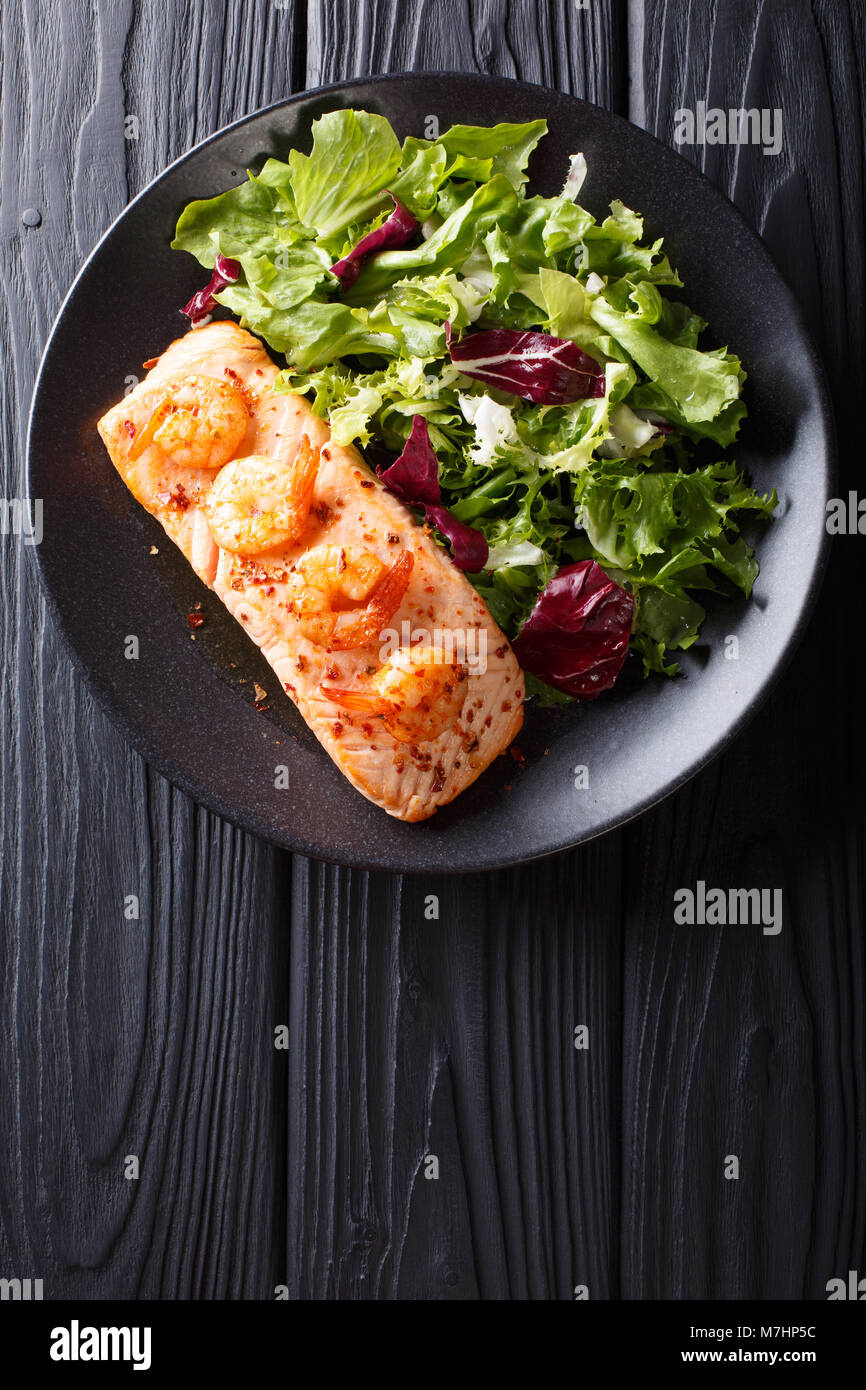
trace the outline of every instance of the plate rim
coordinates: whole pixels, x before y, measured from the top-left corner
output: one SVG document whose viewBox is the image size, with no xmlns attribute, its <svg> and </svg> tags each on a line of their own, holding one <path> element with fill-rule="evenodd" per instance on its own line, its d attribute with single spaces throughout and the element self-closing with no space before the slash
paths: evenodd
<svg viewBox="0 0 866 1390">
<path fill-rule="evenodd" d="M 172 757 L 155 747 L 112 694 L 95 669 L 88 665 L 75 646 L 58 595 L 48 579 L 36 545 L 30 563 L 34 565 L 54 625 L 73 664 L 99 707 L 148 765 L 200 806 L 244 832 L 253 834 L 282 850 L 348 868 L 408 875 L 491 873 L 539 861 L 578 848 L 633 822 L 691 781 L 737 739 L 775 691 L 801 643 L 814 611 L 829 563 L 830 537 L 825 527 L 809 581 L 787 643 L 753 695 L 727 727 L 688 768 L 639 801 L 626 815 L 613 815 L 575 840 L 568 832 L 549 848 L 487 859 L 479 865 L 437 863 L 432 853 L 425 864 L 410 863 L 395 854 L 378 859 L 306 842 L 300 834 L 280 831 L 249 814 L 240 814 L 217 793 L 177 766 Z M 28 497 L 32 495 L 34 425 L 42 383 L 62 319 L 79 284 L 109 238 L 135 207 L 185 162 L 241 127 L 315 97 L 335 96 L 359 87 L 457 79 L 483 85 L 522 87 L 548 98 L 583 106 L 653 142 L 666 159 L 675 160 L 725 202 L 758 251 L 784 299 L 808 355 L 824 447 L 821 459 L 828 496 L 839 474 L 835 415 L 823 363 L 807 324 L 799 301 L 781 272 L 760 233 L 725 192 L 679 152 L 642 127 L 606 107 L 545 85 L 503 75 L 448 69 L 371 74 L 309 88 L 246 113 L 205 137 L 166 165 L 120 211 L 87 253 L 62 300 L 47 336 L 36 373 L 27 418 L 24 477 Z"/>
</svg>

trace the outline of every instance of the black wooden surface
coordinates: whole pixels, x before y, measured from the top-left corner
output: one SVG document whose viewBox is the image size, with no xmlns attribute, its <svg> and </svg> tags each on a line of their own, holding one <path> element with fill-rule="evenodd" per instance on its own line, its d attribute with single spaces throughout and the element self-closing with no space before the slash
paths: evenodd
<svg viewBox="0 0 866 1390">
<path fill-rule="evenodd" d="M 43 1278 L 46 1296 L 270 1299 L 278 1285 L 305 1299 L 568 1299 L 581 1283 L 593 1298 L 822 1298 L 829 1277 L 866 1266 L 863 670 L 858 654 L 859 537 L 840 537 L 816 617 L 787 675 L 759 718 L 726 755 L 652 814 L 576 852 L 515 872 L 476 878 L 402 881 L 293 859 L 217 820 L 153 775 L 92 704 L 46 619 L 29 550 L 0 539 L 2 858 L 0 862 L 0 1275 Z M 79 264 L 110 220 L 167 162 L 233 118 L 306 87 L 379 71 L 448 68 L 502 73 L 558 87 L 612 108 L 671 143 L 676 109 L 696 104 L 782 108 L 785 140 L 777 158 L 748 146 L 685 149 L 761 232 L 799 298 L 824 357 L 838 413 L 842 491 L 860 485 L 864 363 L 864 4 L 853 0 L 440 0 L 3 0 L 0 135 L 1 496 L 20 496 L 25 416 L 46 331 Z M 783 932 L 673 926 L 673 891 L 696 883 L 783 888 Z M 124 919 L 124 898 L 140 896 L 139 921 Z M 728 1154 L 740 1157 L 740 1180 L 724 1180 Z M 274 1048 L 277 1025 L 289 1025 L 289 1052 Z M 572 1045 L 577 1024 L 589 1026 L 589 1050 Z M 428 1154 L 439 1158 L 439 1180 L 424 1178 Z M 139 1158 L 138 1180 L 124 1177 L 127 1155 Z M 138 139 L 125 138 L 128 114 L 138 116 Z"/>
</svg>

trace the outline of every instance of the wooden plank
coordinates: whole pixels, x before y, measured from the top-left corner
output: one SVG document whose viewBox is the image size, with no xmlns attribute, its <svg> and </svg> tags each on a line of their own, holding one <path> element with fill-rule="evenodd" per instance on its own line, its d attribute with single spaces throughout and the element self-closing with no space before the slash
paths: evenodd
<svg viewBox="0 0 866 1390">
<path fill-rule="evenodd" d="M 628 861 L 642 870 L 630 876 L 625 944 L 623 1295 L 630 1298 L 824 1297 L 827 1279 L 864 1264 L 866 1189 L 857 1146 L 864 1132 L 864 1069 L 861 815 L 864 771 L 858 682 L 852 682 L 849 596 L 854 590 L 857 540 L 837 540 L 835 563 L 809 634 L 783 682 L 763 713 L 721 762 L 628 834 Z M 679 108 L 768 106 L 782 111 L 783 141 L 776 157 L 750 145 L 682 147 L 760 230 L 801 302 L 827 365 L 844 439 L 860 409 L 863 364 L 863 216 L 862 7 L 844 4 L 648 2 L 632 6 L 631 117 L 670 142 Z M 672 893 L 702 878 L 708 885 L 780 887 L 784 896 L 784 928 L 777 938 L 746 928 L 675 928 Z M 859 484 L 859 462 L 843 453 L 842 492 Z M 740 1181 L 722 1177 L 726 1154 L 740 1156 Z"/>
<path fill-rule="evenodd" d="M 576 1283 L 588 1284 L 593 1297 L 609 1297 L 617 1288 L 619 949 L 621 836 L 613 836 L 578 853 L 516 873 L 463 879 L 404 880 L 297 864 L 294 884 L 291 977 L 292 1050 L 289 1095 L 288 1267 L 291 1293 L 303 1298 L 569 1298 Z M 625 101 L 623 50 L 618 12 L 599 2 L 586 11 L 567 5 L 497 0 L 346 4 L 331 0 L 309 5 L 307 85 L 408 68 L 494 72 L 553 84 L 608 105 Z M 574 1027 L 590 1027 L 590 1050 L 574 1050 Z M 425 1176 L 425 1156 L 439 1158 L 439 1179 Z M 438 919 L 424 916 L 429 898 L 438 902 Z"/>
<path fill-rule="evenodd" d="M 200 810 L 149 770 L 92 704 L 44 612 L 30 553 L 7 538 L 0 539 L 0 648 L 14 657 L 0 704 L 2 797 L 0 1032 L 0 1268 L 4 1276 L 43 1278 L 46 1297 L 269 1297 L 283 1276 L 285 1062 L 273 1053 L 273 1024 L 286 1021 L 284 910 L 289 884 L 288 859 Z M 101 1 L 97 7 L 12 1 L 2 7 L 3 87 L 0 154 L 0 326 L 3 360 L 0 463 L 3 497 L 21 496 L 25 417 L 41 348 L 58 305 L 84 255 L 125 202 L 171 159 L 230 119 L 291 91 L 295 6 Z M 138 921 L 124 919 L 124 899 L 134 893 L 141 903 Z M 123 1177 L 127 1154 L 141 1162 L 138 1181 Z M 42 225 L 25 228 L 22 211 L 38 208 Z M 138 117 L 138 139 L 126 139 L 128 114 Z"/>
</svg>

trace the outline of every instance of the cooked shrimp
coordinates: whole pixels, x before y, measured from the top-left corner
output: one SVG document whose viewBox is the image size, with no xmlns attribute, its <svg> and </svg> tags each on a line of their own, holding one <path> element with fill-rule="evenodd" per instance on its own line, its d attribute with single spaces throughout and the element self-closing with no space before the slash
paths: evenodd
<svg viewBox="0 0 866 1390">
<path fill-rule="evenodd" d="M 372 678 L 368 690 L 347 690 L 322 686 L 323 694 L 345 709 L 382 718 L 386 729 L 398 742 L 413 743 L 432 741 L 457 722 L 466 696 L 468 669 L 446 658 L 438 647 L 400 647 Z"/>
<path fill-rule="evenodd" d="M 275 461 L 260 454 L 232 460 L 222 469 L 202 504 L 205 516 L 214 539 L 222 549 L 242 555 L 258 555 L 273 550 L 300 539 L 307 527 L 319 463 L 319 451 L 313 449 L 308 438 L 303 437 L 295 462 Z"/>
<path fill-rule="evenodd" d="M 372 553 L 359 548 L 322 545 L 310 551 L 299 561 L 291 580 L 291 607 L 305 638 L 331 650 L 351 650 L 374 640 L 399 606 L 406 591 L 414 563 L 411 551 L 402 549 L 393 563 L 388 567 Z"/>
<path fill-rule="evenodd" d="M 150 414 L 134 436 L 128 457 L 134 461 L 149 447 L 153 447 L 180 466 L 213 469 L 221 468 L 240 446 L 248 427 L 249 411 L 243 395 L 235 385 L 209 376 L 195 375 L 185 378 L 168 378 L 154 385 L 154 395 L 145 394 L 141 400 L 151 406 Z"/>
</svg>

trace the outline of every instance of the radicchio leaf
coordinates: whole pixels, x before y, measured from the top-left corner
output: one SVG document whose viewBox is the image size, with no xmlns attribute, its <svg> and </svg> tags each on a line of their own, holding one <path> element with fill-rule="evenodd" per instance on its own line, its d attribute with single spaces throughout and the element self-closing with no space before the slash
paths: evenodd
<svg viewBox="0 0 866 1390">
<path fill-rule="evenodd" d="M 213 273 L 207 285 L 193 296 L 181 312 L 189 318 L 193 328 L 199 327 L 209 316 L 217 306 L 214 296 L 239 278 L 241 267 L 240 262 L 224 257 L 217 252 Z"/>
<path fill-rule="evenodd" d="M 427 421 L 422 414 L 414 414 L 412 421 L 412 428 L 404 449 L 394 464 L 384 470 L 377 470 L 379 477 L 389 490 L 406 503 L 417 506 L 438 505 L 441 500 L 438 460 L 429 439 Z"/>
<path fill-rule="evenodd" d="M 394 203 L 394 210 L 382 225 L 362 238 L 347 256 L 331 266 L 330 271 L 340 280 L 343 290 L 349 289 L 358 278 L 364 259 L 385 249 L 402 247 L 408 242 L 418 225 L 417 219 L 392 194 L 388 193 Z"/>
<path fill-rule="evenodd" d="M 564 404 L 587 398 L 600 398 L 605 395 L 606 383 L 603 367 L 573 342 L 535 331 L 522 331 L 503 328 L 467 333 L 459 342 L 454 340 L 450 323 L 446 327 L 446 339 L 452 361 L 464 374 L 533 402 L 543 404 Z"/>
<path fill-rule="evenodd" d="M 485 567 L 489 554 L 489 545 L 483 534 L 479 530 L 460 521 L 445 506 L 426 506 L 425 512 L 427 520 L 446 536 L 452 546 L 454 563 L 460 570 L 470 573 L 478 573 Z"/>
<path fill-rule="evenodd" d="M 620 673 L 627 654 L 634 609 L 634 597 L 613 581 L 595 561 L 588 560 L 562 567 L 546 586 L 512 646 L 521 666 L 555 688 L 569 695 L 589 699 L 612 687 Z"/>
<path fill-rule="evenodd" d="M 480 531 L 461 522 L 441 504 L 438 460 L 430 442 L 427 421 L 422 414 L 414 414 L 409 438 L 399 458 L 387 469 L 377 469 L 378 476 L 389 490 L 407 504 L 421 508 L 427 518 L 452 544 L 454 564 L 465 572 L 475 573 L 483 569 L 489 554 L 488 542 Z"/>
</svg>

